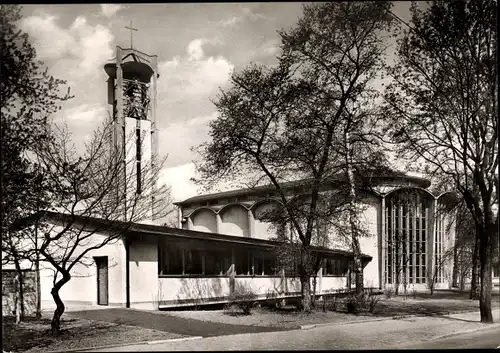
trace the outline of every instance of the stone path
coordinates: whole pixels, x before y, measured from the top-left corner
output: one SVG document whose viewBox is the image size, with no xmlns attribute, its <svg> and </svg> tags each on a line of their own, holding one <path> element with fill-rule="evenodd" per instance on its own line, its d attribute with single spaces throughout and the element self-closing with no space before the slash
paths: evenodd
<svg viewBox="0 0 500 353">
<path fill-rule="evenodd" d="M 164 313 L 160 314 L 130 309 L 120 308 L 108 308 L 110 309 L 74 311 L 66 314 L 70 316 L 91 320 L 109 322 L 134 326 L 191 336 L 197 336 L 208 337 L 230 335 L 246 333 L 254 333 L 281 331 L 288 330 L 285 328 L 280 328 L 256 326 L 237 325 L 209 322 L 192 319 L 176 317 Z"/>
</svg>

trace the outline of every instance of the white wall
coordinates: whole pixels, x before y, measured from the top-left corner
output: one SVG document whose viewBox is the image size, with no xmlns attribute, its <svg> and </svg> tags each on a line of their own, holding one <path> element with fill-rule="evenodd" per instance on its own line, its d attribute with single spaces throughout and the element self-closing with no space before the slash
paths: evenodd
<svg viewBox="0 0 500 353">
<path fill-rule="evenodd" d="M 169 304 L 177 301 L 192 300 L 192 302 L 201 301 L 207 301 L 218 298 L 229 296 L 229 276 L 222 276 L 220 277 L 162 277 L 158 279 L 158 288 L 160 301 Z"/>
<path fill-rule="evenodd" d="M 378 197 L 369 195 L 364 201 L 362 205 L 363 209 L 363 212 L 360 217 L 360 220 L 365 227 L 369 234 L 369 236 L 360 238 L 360 245 L 362 253 L 372 256 L 372 260 L 368 263 L 364 269 L 364 286 L 369 287 L 379 287 L 379 243 L 381 236 L 381 199 Z"/>
<path fill-rule="evenodd" d="M 192 230 L 205 232 L 216 233 L 217 226 L 216 221 L 216 214 L 212 210 L 206 209 L 201 209 L 193 213 L 190 217 L 192 221 L 193 226 Z"/>
<path fill-rule="evenodd" d="M 236 205 L 230 205 L 221 210 L 220 214 L 221 218 L 221 222 L 220 233 L 225 234 L 236 236 L 249 237 L 248 211 L 243 206 L 235 204 Z"/>
<path fill-rule="evenodd" d="M 124 306 L 126 302 L 125 273 L 125 248 L 122 240 L 118 240 L 113 244 L 109 244 L 99 249 L 90 251 L 85 257 L 84 263 L 91 263 L 88 267 L 78 263 L 70 272 L 72 276 L 71 280 L 62 287 L 60 291 L 61 298 L 67 305 L 78 304 L 97 305 L 97 268 L 93 258 L 99 256 L 108 256 L 108 299 L 109 305 L 115 305 Z M 49 264 L 44 262 L 41 266 L 43 268 L 40 273 L 42 308 L 50 308 L 54 307 L 53 299 L 50 292 L 53 286 L 53 268 Z M 96 241 L 102 240 L 104 235 L 93 235 Z M 75 255 L 82 252 L 77 251 Z"/>
<path fill-rule="evenodd" d="M 347 279 L 348 278 L 344 277 L 323 276 L 322 278 L 318 277 L 318 282 L 317 287 L 318 293 L 327 293 L 332 292 L 338 289 L 345 288 L 346 288 L 347 284 Z"/>
<path fill-rule="evenodd" d="M 255 231 L 254 232 L 255 238 L 264 239 L 268 239 L 276 236 L 276 226 L 272 227 L 272 222 L 265 222 L 258 219 L 259 215 L 267 211 L 272 210 L 277 208 L 277 204 L 274 202 L 264 202 L 259 204 L 252 208 L 254 216 L 254 227 Z"/>
<path fill-rule="evenodd" d="M 158 293 L 158 241 L 156 237 L 149 237 L 146 236 L 130 242 L 129 249 L 129 268 L 130 290 L 130 307 L 134 308 L 155 309 L 155 303 Z"/>
</svg>

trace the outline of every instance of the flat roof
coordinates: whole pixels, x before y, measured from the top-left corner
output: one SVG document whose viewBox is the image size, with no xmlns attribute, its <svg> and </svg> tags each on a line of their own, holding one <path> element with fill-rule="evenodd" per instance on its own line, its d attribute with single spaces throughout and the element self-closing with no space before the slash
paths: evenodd
<svg viewBox="0 0 500 353">
<path fill-rule="evenodd" d="M 281 244 L 276 241 L 253 238 L 249 238 L 222 234 L 196 231 L 176 228 L 165 226 L 136 223 L 129 224 L 121 221 L 111 221 L 93 217 L 73 216 L 67 214 L 52 212 L 46 212 L 46 218 L 62 223 L 72 222 L 77 227 L 82 227 L 86 228 L 90 231 L 101 231 L 105 232 L 111 228 L 118 228 L 123 227 L 123 235 L 148 235 L 181 239 L 189 239 L 214 242 L 220 242 L 269 248 L 276 248 Z M 353 256 L 352 252 L 344 250 L 327 248 L 325 247 L 311 246 L 311 250 L 327 254 L 338 255 Z M 372 259 L 372 257 L 366 254 L 361 254 L 364 259 Z"/>
<path fill-rule="evenodd" d="M 251 188 L 244 188 L 214 193 L 195 196 L 179 202 L 174 202 L 175 205 L 182 206 L 208 201 L 216 199 L 229 198 L 245 195 L 257 195 L 266 192 L 275 192 L 276 190 L 275 186 L 271 184 L 259 186 Z M 384 180 L 404 179 L 413 182 L 418 186 L 423 188 L 427 188 L 432 184 L 429 180 L 421 177 L 409 175 L 403 172 L 397 171 L 392 171 L 392 172 L 370 177 L 379 180 L 378 183 L 380 183 Z M 311 179 L 304 179 L 295 181 L 285 182 L 280 185 L 283 189 L 288 190 L 307 186 L 307 182 Z M 325 182 L 324 186 L 333 186 L 344 178 L 340 176 L 333 176 L 329 181 Z"/>
</svg>

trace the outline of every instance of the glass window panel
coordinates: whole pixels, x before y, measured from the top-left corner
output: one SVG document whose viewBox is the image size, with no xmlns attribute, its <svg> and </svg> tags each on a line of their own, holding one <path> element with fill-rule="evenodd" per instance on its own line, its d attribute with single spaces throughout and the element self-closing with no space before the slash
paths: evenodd
<svg viewBox="0 0 500 353">
<path fill-rule="evenodd" d="M 222 250 L 215 249 L 213 250 L 209 250 L 205 251 L 205 275 L 226 275 L 231 265 L 231 259 L 232 257 L 231 250 Z"/>
<path fill-rule="evenodd" d="M 184 251 L 185 263 L 185 274 L 203 274 L 203 252 L 197 249 L 185 249 Z"/>
<path fill-rule="evenodd" d="M 162 264 L 160 271 L 163 275 L 183 275 L 182 260 L 182 249 L 179 244 L 173 243 L 163 244 L 159 245 L 163 247 L 160 252 L 160 256 L 162 257 L 160 261 Z"/>
<path fill-rule="evenodd" d="M 249 264 L 249 254 L 247 250 L 242 249 L 238 249 L 236 250 L 235 251 L 235 270 L 237 275 L 246 275 L 250 274 L 251 264 Z"/>
</svg>

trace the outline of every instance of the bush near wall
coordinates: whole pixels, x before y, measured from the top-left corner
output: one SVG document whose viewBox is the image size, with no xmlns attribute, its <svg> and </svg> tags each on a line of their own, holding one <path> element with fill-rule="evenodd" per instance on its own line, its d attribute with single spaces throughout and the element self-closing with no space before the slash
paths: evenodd
<svg viewBox="0 0 500 353">
<path fill-rule="evenodd" d="M 17 272 L 13 270 L 2 269 L 2 316 L 8 316 L 15 315 L 15 294 L 16 290 L 14 280 Z M 24 304 L 25 312 L 25 316 L 34 315 L 36 311 L 36 285 L 35 270 L 24 270 L 23 273 Z"/>
</svg>

